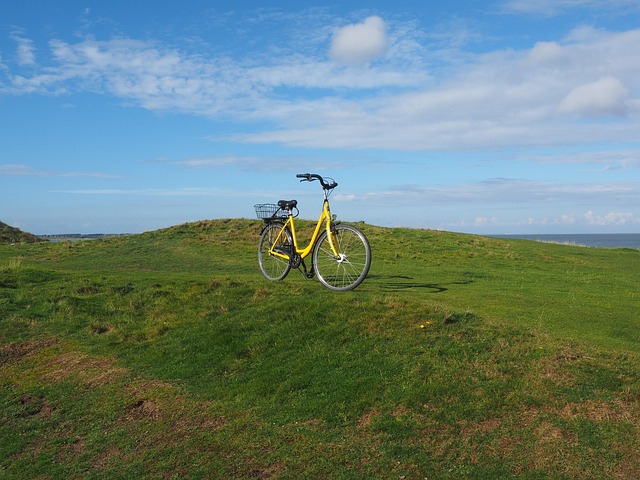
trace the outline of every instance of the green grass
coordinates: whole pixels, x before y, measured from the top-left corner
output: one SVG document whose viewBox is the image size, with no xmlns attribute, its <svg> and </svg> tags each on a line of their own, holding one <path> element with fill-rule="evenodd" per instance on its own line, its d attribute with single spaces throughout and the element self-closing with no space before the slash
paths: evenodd
<svg viewBox="0 0 640 480">
<path fill-rule="evenodd" d="M 31 234 L 22 231 L 17 228 L 8 225 L 0 221 L 0 244 L 33 243 L 42 241 L 41 239 Z"/>
<path fill-rule="evenodd" d="M 0 246 L 0 478 L 636 478 L 640 476 L 640 322 L 637 274 L 640 270 L 640 250 L 596 249 L 421 230 L 383 228 L 360 224 L 372 243 L 373 263 L 368 279 L 354 292 L 334 293 L 294 271 L 282 282 L 270 283 L 260 275 L 256 258 L 260 221 L 223 220 L 182 225 L 147 234 L 93 241 Z"/>
</svg>

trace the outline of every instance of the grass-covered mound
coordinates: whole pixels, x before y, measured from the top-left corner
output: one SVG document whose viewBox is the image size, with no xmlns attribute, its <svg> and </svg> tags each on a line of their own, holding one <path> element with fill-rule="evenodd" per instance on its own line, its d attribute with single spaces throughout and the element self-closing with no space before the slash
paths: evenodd
<svg viewBox="0 0 640 480">
<path fill-rule="evenodd" d="M 256 257 L 260 221 L 221 220 L 187 224 L 141 235 L 88 242 L 0 246 L 0 470 L 5 478 L 552 478 L 638 478 L 640 474 L 640 355 L 637 274 L 640 269 L 640 251 L 593 249 L 420 230 L 391 229 L 360 225 L 372 242 L 373 262 L 369 278 L 354 292 L 334 293 L 293 271 L 283 282 L 269 283 L 260 275 Z"/>
<path fill-rule="evenodd" d="M 30 233 L 24 232 L 17 228 L 8 225 L 0 221 L 0 244 L 30 243 L 40 242 L 44 240 Z"/>
</svg>

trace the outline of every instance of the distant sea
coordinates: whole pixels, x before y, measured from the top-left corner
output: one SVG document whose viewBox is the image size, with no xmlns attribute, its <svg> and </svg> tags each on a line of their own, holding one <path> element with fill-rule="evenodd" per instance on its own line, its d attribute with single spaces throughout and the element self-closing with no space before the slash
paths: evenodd
<svg viewBox="0 0 640 480">
<path fill-rule="evenodd" d="M 640 233 L 636 234 L 550 234 L 528 235 L 488 235 L 497 238 L 508 238 L 532 240 L 544 242 L 592 247 L 615 248 L 631 248 L 640 249 Z"/>
</svg>

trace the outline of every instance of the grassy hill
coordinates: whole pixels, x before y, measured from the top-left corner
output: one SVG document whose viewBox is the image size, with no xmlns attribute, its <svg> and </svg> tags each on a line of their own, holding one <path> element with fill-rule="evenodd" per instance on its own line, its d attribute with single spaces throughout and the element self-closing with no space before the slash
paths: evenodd
<svg viewBox="0 0 640 480">
<path fill-rule="evenodd" d="M 29 243 L 41 242 L 42 240 L 34 235 L 24 232 L 17 228 L 8 225 L 0 221 L 0 244 Z"/>
<path fill-rule="evenodd" d="M 0 469 L 3 478 L 483 478 L 640 478 L 640 294 L 637 287 L 640 250 L 596 249 L 421 230 L 389 229 L 361 224 L 373 247 L 373 263 L 368 279 L 354 292 L 334 293 L 294 271 L 282 282 L 267 282 L 258 271 L 256 255 L 260 221 L 222 220 L 192 223 L 140 235 L 105 240 L 0 246 Z"/>
</svg>

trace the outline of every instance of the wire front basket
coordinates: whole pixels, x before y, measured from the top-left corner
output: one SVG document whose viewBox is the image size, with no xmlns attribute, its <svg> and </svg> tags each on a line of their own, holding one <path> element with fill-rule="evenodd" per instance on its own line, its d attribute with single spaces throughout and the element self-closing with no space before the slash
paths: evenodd
<svg viewBox="0 0 640 480">
<path fill-rule="evenodd" d="M 275 218 L 279 216 L 283 216 L 283 212 L 280 209 L 277 204 L 257 204 L 253 206 L 255 207 L 256 214 L 259 219 L 268 219 Z M 280 215 L 277 213 L 280 212 Z"/>
</svg>

